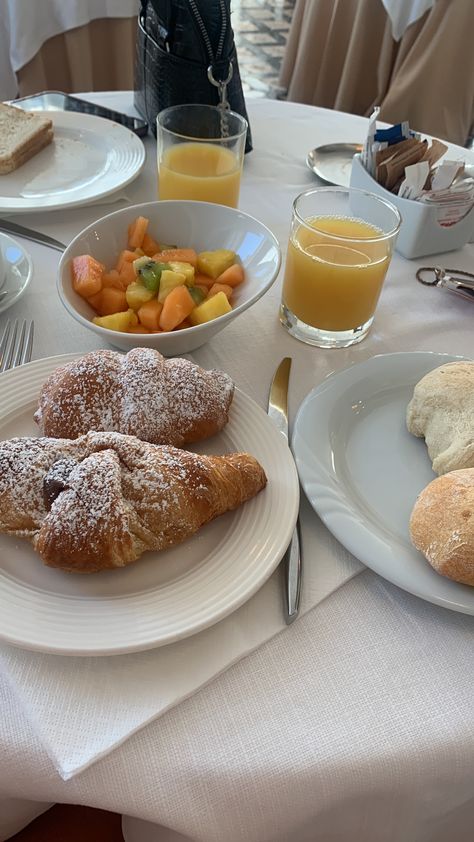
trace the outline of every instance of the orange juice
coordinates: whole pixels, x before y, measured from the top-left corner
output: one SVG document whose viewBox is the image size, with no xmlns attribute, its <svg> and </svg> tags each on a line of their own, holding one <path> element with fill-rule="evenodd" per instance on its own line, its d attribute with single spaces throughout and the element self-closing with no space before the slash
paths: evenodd
<svg viewBox="0 0 474 842">
<path fill-rule="evenodd" d="M 159 169 L 159 191 L 161 199 L 183 199 L 205 201 L 237 207 L 239 195 L 241 170 L 237 156 L 230 149 L 204 142 L 186 142 L 172 146 L 165 150 Z"/>
<path fill-rule="evenodd" d="M 391 256 L 391 247 L 389 241 L 373 239 L 384 236 L 381 230 L 359 219 L 333 216 L 308 219 L 305 223 L 316 230 L 311 230 L 300 225 L 294 232 L 289 243 L 283 288 L 283 303 L 301 321 L 318 329 L 330 331 L 342 331 L 351 330 L 363 325 L 373 316 Z"/>
</svg>

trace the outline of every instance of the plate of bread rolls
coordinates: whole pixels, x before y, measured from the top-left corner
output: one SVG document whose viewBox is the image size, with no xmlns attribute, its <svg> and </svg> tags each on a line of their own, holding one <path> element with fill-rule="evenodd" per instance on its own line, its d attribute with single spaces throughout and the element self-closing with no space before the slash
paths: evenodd
<svg viewBox="0 0 474 842">
<path fill-rule="evenodd" d="M 30 649 L 72 655 L 108 655 L 141 650 L 171 643 L 214 624 L 248 600 L 273 572 L 288 545 L 297 517 L 299 498 L 298 474 L 289 448 L 264 411 L 236 387 L 226 372 L 204 369 L 185 359 L 166 359 L 152 348 L 136 348 L 125 354 L 107 350 L 38 360 L 3 374 L 0 385 L 0 639 Z"/>
<path fill-rule="evenodd" d="M 364 564 L 392 583 L 419 597 L 452 610 L 474 615 L 474 361 L 435 352 L 402 352 L 376 356 L 329 376 L 310 393 L 302 403 L 294 427 L 293 448 L 301 481 L 310 503 L 336 538 Z"/>
</svg>

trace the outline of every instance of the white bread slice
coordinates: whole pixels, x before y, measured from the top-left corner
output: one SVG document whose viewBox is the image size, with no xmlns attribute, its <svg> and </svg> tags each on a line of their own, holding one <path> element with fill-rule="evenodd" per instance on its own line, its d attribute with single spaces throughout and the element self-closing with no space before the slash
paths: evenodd
<svg viewBox="0 0 474 842">
<path fill-rule="evenodd" d="M 27 112 L 15 107 L 0 103 L 0 174 L 6 174 L 16 169 L 36 154 L 43 148 L 50 143 L 53 137 L 53 125 L 50 119 L 32 112 Z"/>
</svg>

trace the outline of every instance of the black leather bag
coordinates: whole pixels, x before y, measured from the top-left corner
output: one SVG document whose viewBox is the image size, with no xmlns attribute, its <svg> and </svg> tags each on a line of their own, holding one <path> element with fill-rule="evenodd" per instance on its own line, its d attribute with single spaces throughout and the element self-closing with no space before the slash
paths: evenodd
<svg viewBox="0 0 474 842">
<path fill-rule="evenodd" d="M 141 9 L 139 14 L 135 74 L 135 107 L 149 124 L 156 137 L 156 117 L 159 111 L 173 105 L 192 103 L 219 105 L 237 112 L 248 120 L 241 82 L 233 33 L 230 20 L 230 0 L 141 0 Z M 252 149 L 251 135 L 249 126 L 246 142 L 246 152 Z"/>
</svg>

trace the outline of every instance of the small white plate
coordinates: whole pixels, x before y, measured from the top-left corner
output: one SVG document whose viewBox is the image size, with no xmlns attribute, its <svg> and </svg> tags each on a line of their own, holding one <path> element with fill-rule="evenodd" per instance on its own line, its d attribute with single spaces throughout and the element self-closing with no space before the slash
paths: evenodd
<svg viewBox="0 0 474 842">
<path fill-rule="evenodd" d="M 84 576 L 66 573 L 46 567 L 27 541 L 0 534 L 0 639 L 23 648 L 67 655 L 108 655 L 144 650 L 176 641 L 207 628 L 237 609 L 261 587 L 276 567 L 287 548 L 297 517 L 299 501 L 298 477 L 291 451 L 264 411 L 237 389 L 231 406 L 229 422 L 222 432 L 201 444 L 199 451 L 216 454 L 234 451 L 248 451 L 258 459 L 266 471 L 268 484 L 257 496 L 234 511 L 215 519 L 182 544 L 160 553 L 147 552 L 135 563 L 123 569 Z M 55 368 L 75 358 L 76 354 L 42 359 L 2 374 L 0 378 L 0 438 L 38 434 L 32 416 L 40 387 Z"/>
<path fill-rule="evenodd" d="M 302 485 L 312 506 L 335 537 L 361 561 L 381 576 L 403 589 L 428 601 L 463 613 L 474 614 L 474 588 L 454 582 L 437 574 L 421 554 L 412 546 L 409 535 L 409 517 L 417 495 L 434 477 L 424 441 L 409 434 L 406 425 L 406 409 L 416 383 L 429 371 L 443 364 L 461 358 L 437 353 L 419 352 L 379 355 L 330 376 L 307 396 L 300 408 L 294 425 L 293 448 Z"/>
<path fill-rule="evenodd" d="M 3 280 L 0 284 L 0 313 L 6 310 L 18 301 L 27 289 L 33 273 L 33 266 L 31 257 L 17 241 L 8 235 L 0 232 L 0 249 L 3 261 L 3 266 L 5 273 Z"/>
<path fill-rule="evenodd" d="M 362 147 L 360 144 L 338 143 L 320 146 L 310 151 L 307 157 L 307 166 L 323 181 L 328 184 L 344 187 L 350 187 L 352 160 L 355 154 L 362 151 Z"/>
<path fill-rule="evenodd" d="M 0 176 L 0 212 L 18 213 L 65 208 L 87 204 L 113 193 L 133 180 L 142 169 L 145 159 L 145 149 L 141 140 L 129 129 L 112 121 L 92 115 L 58 111 L 48 111 L 46 115 L 52 119 L 54 127 L 54 138 L 52 143 L 23 165 L 11 173 Z"/>
</svg>

